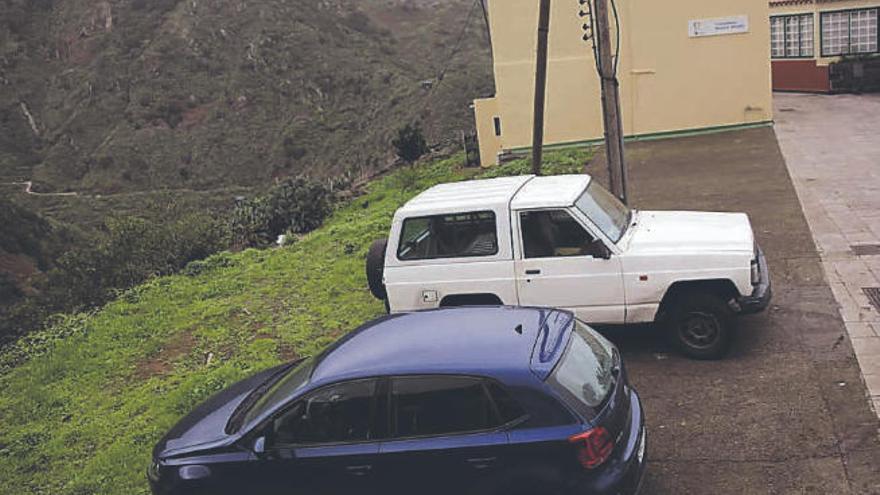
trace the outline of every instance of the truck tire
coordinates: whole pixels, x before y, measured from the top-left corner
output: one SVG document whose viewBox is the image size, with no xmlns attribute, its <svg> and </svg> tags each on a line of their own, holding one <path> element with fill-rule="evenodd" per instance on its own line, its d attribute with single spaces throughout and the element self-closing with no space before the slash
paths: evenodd
<svg viewBox="0 0 880 495">
<path fill-rule="evenodd" d="M 385 255 L 387 247 L 388 238 L 375 241 L 370 247 L 367 254 L 366 263 L 366 275 L 370 291 L 379 300 L 387 300 L 387 292 L 383 281 L 384 269 Z"/>
<path fill-rule="evenodd" d="M 724 357 L 732 344 L 734 331 L 734 313 L 723 299 L 713 294 L 692 292 L 687 292 L 679 296 L 671 309 L 667 330 L 674 345 L 685 355 L 693 359 L 706 360 L 715 360 Z"/>
</svg>

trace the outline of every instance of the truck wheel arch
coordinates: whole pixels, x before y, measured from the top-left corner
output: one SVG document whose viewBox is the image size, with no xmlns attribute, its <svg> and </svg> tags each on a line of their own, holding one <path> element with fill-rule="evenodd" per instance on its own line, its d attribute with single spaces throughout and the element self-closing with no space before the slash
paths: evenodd
<svg viewBox="0 0 880 495">
<path fill-rule="evenodd" d="M 457 294 L 444 296 L 440 303 L 440 307 L 482 306 L 499 306 L 504 304 L 500 297 L 495 294 L 489 293 L 480 293 L 478 294 Z"/>
<path fill-rule="evenodd" d="M 739 296 L 739 291 L 733 281 L 726 279 L 709 279 L 707 280 L 694 280 L 678 281 L 671 284 L 664 294 L 659 307 L 656 319 L 660 320 L 663 315 L 668 314 L 671 305 L 675 303 L 676 299 L 689 292 L 696 292 L 713 294 L 721 298 L 726 302 Z"/>
</svg>

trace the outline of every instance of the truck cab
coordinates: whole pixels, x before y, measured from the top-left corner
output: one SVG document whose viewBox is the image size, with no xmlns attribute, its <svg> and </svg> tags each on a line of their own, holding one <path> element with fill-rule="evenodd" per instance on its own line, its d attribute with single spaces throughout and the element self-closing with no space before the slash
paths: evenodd
<svg viewBox="0 0 880 495">
<path fill-rule="evenodd" d="M 406 312 L 448 306 L 497 304 L 554 307 L 570 310 L 583 320 L 595 324 L 663 323 L 679 347 L 688 355 L 699 358 L 718 358 L 729 348 L 734 314 L 764 310 L 772 295 L 766 261 L 756 243 L 748 217 L 743 213 L 673 212 L 638 211 L 627 207 L 588 175 L 565 175 L 546 177 L 524 176 L 443 184 L 423 192 L 396 212 L 388 240 L 378 241 L 369 252 L 367 273 L 373 293 L 385 299 L 389 312 Z"/>
</svg>

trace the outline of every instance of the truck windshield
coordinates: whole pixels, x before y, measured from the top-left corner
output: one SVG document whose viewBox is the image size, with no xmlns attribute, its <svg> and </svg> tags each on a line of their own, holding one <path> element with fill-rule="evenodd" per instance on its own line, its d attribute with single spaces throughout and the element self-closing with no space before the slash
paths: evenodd
<svg viewBox="0 0 880 495">
<path fill-rule="evenodd" d="M 585 215 L 611 240 L 616 243 L 623 237 L 630 222 L 632 211 L 612 194 L 592 179 L 584 194 L 576 202 L 576 207 Z"/>
<path fill-rule="evenodd" d="M 584 324 L 576 320 L 575 329 L 572 333 L 565 352 L 550 377 L 550 382 L 561 392 L 564 399 L 571 407 L 583 414 L 588 414 L 603 403 L 608 396 L 615 382 L 615 353 L 613 345 Z"/>
</svg>

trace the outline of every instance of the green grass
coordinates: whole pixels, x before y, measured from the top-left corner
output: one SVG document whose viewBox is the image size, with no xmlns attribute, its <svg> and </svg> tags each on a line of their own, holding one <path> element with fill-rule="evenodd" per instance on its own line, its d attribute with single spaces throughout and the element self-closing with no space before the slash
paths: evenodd
<svg viewBox="0 0 880 495">
<path fill-rule="evenodd" d="M 156 279 L 127 292 L 95 313 L 60 317 L 51 330 L 31 336 L 0 356 L 0 493 L 87 494 L 147 494 L 144 474 L 153 444 L 174 422 L 211 394 L 252 373 L 296 356 L 311 355 L 362 323 L 383 313 L 382 304 L 370 296 L 363 273 L 364 256 L 371 241 L 386 235 L 393 212 L 409 198 L 433 184 L 466 179 L 481 174 L 494 176 L 526 172 L 526 162 L 516 162 L 485 172 L 458 168 L 459 157 L 398 171 L 370 185 L 366 194 L 339 208 L 323 227 L 283 249 L 220 254 L 193 266 L 184 274 Z M 549 154 L 547 173 L 567 173 L 581 171 L 585 153 L 569 151 Z"/>
</svg>

